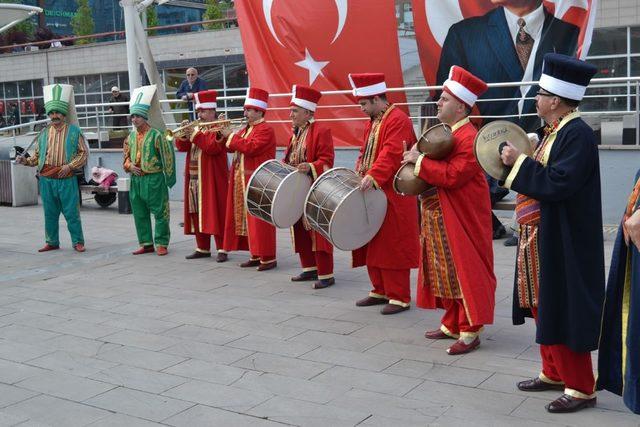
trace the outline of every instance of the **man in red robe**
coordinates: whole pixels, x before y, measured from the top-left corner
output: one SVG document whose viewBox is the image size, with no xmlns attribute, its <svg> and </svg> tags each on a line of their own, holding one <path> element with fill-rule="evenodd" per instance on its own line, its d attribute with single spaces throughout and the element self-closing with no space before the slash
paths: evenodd
<svg viewBox="0 0 640 427">
<path fill-rule="evenodd" d="M 264 114 L 267 108 L 268 91 L 253 87 L 248 90 L 244 105 L 244 116 L 248 121 L 248 125 L 237 132 L 233 132 L 229 129 L 224 129 L 220 132 L 226 140 L 227 151 L 234 153 L 227 196 L 224 241 L 223 247 L 226 251 L 239 250 L 250 250 L 250 259 L 240 264 L 241 267 L 257 267 L 258 271 L 270 270 L 277 266 L 276 255 L 276 232 L 274 226 L 252 215 L 247 215 L 244 200 L 246 185 L 254 171 L 265 161 L 275 158 L 276 150 L 276 140 L 273 128 L 264 121 Z"/>
<path fill-rule="evenodd" d="M 228 170 L 227 155 L 221 136 L 218 132 L 212 132 L 204 128 L 196 128 L 189 137 L 175 139 L 177 150 L 186 153 L 184 187 L 184 233 L 188 235 L 195 235 L 196 243 L 196 250 L 191 254 L 186 256 L 186 260 L 210 257 L 211 236 L 214 236 L 217 252 L 216 262 L 223 262 L 227 261 L 227 255 L 223 248 L 223 242 L 228 179 Z M 194 93 L 195 108 L 199 118 L 202 122 L 216 121 L 217 93 L 214 89 Z"/>
<path fill-rule="evenodd" d="M 446 350 L 449 355 L 468 353 L 480 345 L 479 333 L 484 325 L 493 323 L 496 282 L 493 270 L 492 230 L 491 209 L 487 180 L 474 155 L 474 142 L 477 131 L 468 117 L 478 97 L 487 90 L 487 84 L 461 67 L 452 66 L 438 103 L 438 119 L 452 127 L 453 135 L 453 148 L 450 154 L 441 160 L 433 160 L 418 152 L 415 146 L 403 156 L 406 162 L 415 163 L 414 174 L 433 186 L 421 195 L 421 214 L 422 218 L 421 251 L 417 290 L 417 306 L 424 308 L 445 308 L 439 329 L 425 332 L 425 337 L 429 339 L 457 339 L 455 343 Z"/>
<path fill-rule="evenodd" d="M 410 269 L 418 267 L 418 253 L 419 249 L 416 198 L 399 196 L 393 189 L 393 179 L 401 163 L 405 145 L 412 145 L 416 140 L 412 124 L 406 113 L 394 105 L 390 105 L 386 98 L 386 86 L 383 73 L 371 73 L 369 74 L 350 74 L 349 78 L 356 98 L 362 111 L 370 117 L 365 129 L 364 140 L 356 166 L 356 172 L 363 177 L 360 186 L 361 191 L 383 190 L 386 196 L 388 204 L 385 218 L 379 231 L 367 245 L 353 251 L 353 267 L 366 265 L 373 289 L 367 297 L 356 302 L 357 307 L 385 304 L 381 314 L 395 314 L 410 308 Z"/>
<path fill-rule="evenodd" d="M 294 86 L 292 92 L 290 115 L 293 127 L 293 134 L 285 153 L 284 162 L 297 168 L 301 172 L 311 175 L 314 180 L 325 171 L 333 167 L 335 153 L 330 129 L 323 126 L 314 121 L 314 115 L 321 93 L 312 88 L 300 86 Z M 300 219 L 292 228 L 292 233 L 295 252 L 299 254 L 302 268 L 302 273 L 291 278 L 292 281 L 316 281 L 313 285 L 313 289 L 323 289 L 336 283 L 333 274 L 333 246 L 318 233 L 312 230 L 304 220 Z"/>
</svg>

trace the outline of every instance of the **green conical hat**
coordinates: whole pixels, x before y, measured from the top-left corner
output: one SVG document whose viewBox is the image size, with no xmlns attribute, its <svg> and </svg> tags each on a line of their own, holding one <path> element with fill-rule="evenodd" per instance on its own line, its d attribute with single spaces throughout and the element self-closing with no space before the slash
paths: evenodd
<svg viewBox="0 0 640 427">
<path fill-rule="evenodd" d="M 70 104 L 73 99 L 74 94 L 73 91 L 73 86 L 66 84 L 55 84 L 43 87 L 43 94 L 46 114 L 48 114 L 54 111 L 61 113 L 68 117 Z"/>
<path fill-rule="evenodd" d="M 137 115 L 142 117 L 148 121 L 150 126 L 157 129 L 162 130 L 166 128 L 161 111 L 160 104 L 157 98 L 157 89 L 156 85 L 150 85 L 137 88 L 132 91 L 129 109 L 131 115 Z"/>
</svg>

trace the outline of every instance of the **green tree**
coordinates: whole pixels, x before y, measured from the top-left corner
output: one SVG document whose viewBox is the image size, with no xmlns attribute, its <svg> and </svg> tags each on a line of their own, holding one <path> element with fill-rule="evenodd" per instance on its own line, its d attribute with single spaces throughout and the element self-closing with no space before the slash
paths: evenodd
<svg viewBox="0 0 640 427">
<path fill-rule="evenodd" d="M 76 14 L 71 21 L 71 25 L 75 36 L 88 35 L 93 34 L 95 25 L 93 20 L 91 8 L 89 7 L 88 0 L 76 0 L 77 6 Z M 79 45 L 91 43 L 95 42 L 95 39 L 91 38 L 76 40 L 75 44 Z"/>
<path fill-rule="evenodd" d="M 223 17 L 222 8 L 218 1 L 219 0 L 206 0 L 207 7 L 203 15 L 203 20 L 209 20 L 220 19 Z M 205 29 L 220 29 L 224 27 L 223 23 L 208 23 L 203 25 Z"/>
<path fill-rule="evenodd" d="M 154 27 L 159 26 L 159 22 L 155 4 L 153 5 L 152 5 L 146 9 L 146 19 L 147 23 L 146 28 Z M 155 35 L 157 31 L 153 30 L 152 30 L 147 32 L 148 35 Z"/>
</svg>

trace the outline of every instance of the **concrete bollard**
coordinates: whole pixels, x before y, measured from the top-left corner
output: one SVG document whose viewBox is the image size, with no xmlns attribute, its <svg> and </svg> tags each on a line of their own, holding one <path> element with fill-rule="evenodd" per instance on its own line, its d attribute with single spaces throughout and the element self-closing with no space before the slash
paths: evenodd
<svg viewBox="0 0 640 427">
<path fill-rule="evenodd" d="M 132 214 L 129 195 L 130 187 L 130 178 L 117 178 L 118 200 L 118 210 L 119 214 Z"/>
</svg>

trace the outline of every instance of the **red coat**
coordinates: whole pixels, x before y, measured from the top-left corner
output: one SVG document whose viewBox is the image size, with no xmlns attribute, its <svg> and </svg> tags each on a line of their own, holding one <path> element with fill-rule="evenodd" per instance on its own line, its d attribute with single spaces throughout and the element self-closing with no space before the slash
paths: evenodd
<svg viewBox="0 0 640 427">
<path fill-rule="evenodd" d="M 363 247 L 353 251 L 353 268 L 364 265 L 387 269 L 405 269 L 416 268 L 419 263 L 419 243 L 418 210 L 416 197 L 398 195 L 393 189 L 393 180 L 403 158 L 404 143 L 410 148 L 416 140 L 411 119 L 399 108 L 389 107 L 393 108 L 385 117 L 379 127 L 379 138 L 372 165 L 366 174 L 370 175 L 375 181 L 376 185 L 383 190 L 387 198 L 387 212 L 383 223 L 379 231 L 369 243 Z M 361 148 L 357 166 L 362 162 L 367 140 L 371 130 L 371 121 L 365 127 L 364 138 L 365 142 Z"/>
<path fill-rule="evenodd" d="M 189 171 L 192 143 L 200 148 L 199 165 L 198 170 L 199 190 L 199 232 L 222 237 L 224 232 L 225 215 L 228 181 L 228 171 L 227 154 L 223 144 L 216 138 L 216 133 L 204 132 L 199 131 L 192 136 L 191 141 L 187 139 L 176 139 L 175 143 L 178 151 L 186 152 L 184 187 L 184 233 L 190 235 L 195 233 L 189 212 L 189 182 L 190 176 Z"/>
<path fill-rule="evenodd" d="M 436 187 L 441 206 L 447 238 L 458 276 L 458 280 L 462 291 L 464 304 L 472 325 L 492 324 L 494 315 L 496 280 L 493 270 L 493 255 L 491 209 L 488 186 L 484 173 L 475 159 L 473 147 L 477 129 L 470 123 L 466 123 L 454 131 L 454 148 L 449 156 L 441 160 L 432 160 L 424 157 L 420 165 L 419 177 Z M 420 267 L 418 278 L 417 306 L 424 308 L 441 307 Z"/>
<path fill-rule="evenodd" d="M 223 246 L 225 250 L 248 250 L 250 245 L 251 254 L 255 256 L 268 255 L 276 255 L 276 235 L 274 226 L 254 216 L 246 214 L 251 235 L 249 237 L 250 244 L 248 247 L 246 237 L 237 235 L 235 231 L 235 217 L 240 214 L 234 205 L 234 193 L 236 185 L 242 185 L 243 196 L 246 191 L 246 185 L 255 169 L 266 160 L 274 159 L 276 152 L 276 142 L 274 130 L 271 126 L 262 121 L 252 126 L 248 126 L 235 133 L 231 134 L 226 144 L 228 151 L 236 153 L 237 161 L 233 161 L 230 173 L 229 186 L 226 208 L 225 237 Z M 242 170 L 244 179 L 242 183 L 236 183 L 234 179 L 236 167 Z"/>
<path fill-rule="evenodd" d="M 311 170 L 313 181 L 320 175 L 333 167 L 335 155 L 333 141 L 330 129 L 321 125 L 316 122 L 312 122 L 309 126 L 304 143 L 306 152 L 306 162 L 311 165 Z M 334 248 L 329 241 L 313 230 L 307 231 L 302 225 L 302 219 L 293 227 L 294 245 L 295 252 L 299 254 L 300 250 L 295 243 L 300 241 L 299 233 L 310 232 L 314 243 L 313 249 L 317 251 L 322 251 L 332 253 Z M 290 159 L 291 142 L 286 149 L 283 161 L 289 165 Z"/>
</svg>

